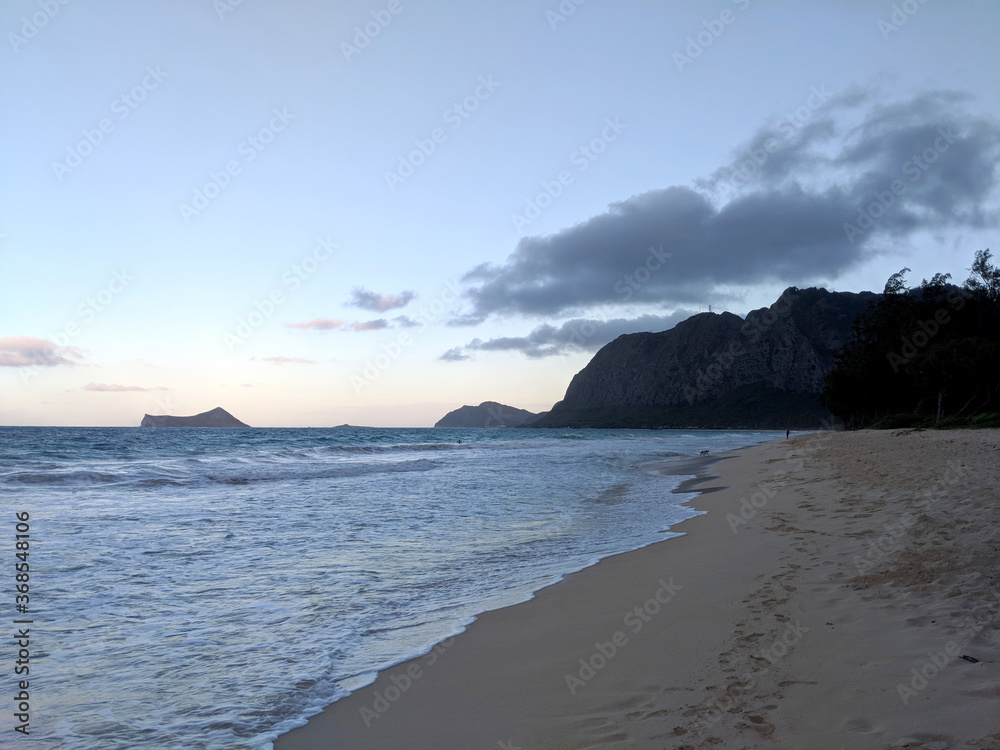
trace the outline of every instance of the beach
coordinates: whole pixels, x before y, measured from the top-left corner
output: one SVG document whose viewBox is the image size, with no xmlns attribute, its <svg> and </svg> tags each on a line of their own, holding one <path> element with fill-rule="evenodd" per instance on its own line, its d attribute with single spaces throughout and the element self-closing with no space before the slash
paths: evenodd
<svg viewBox="0 0 1000 750">
<path fill-rule="evenodd" d="M 465 631 L 418 658 L 383 671 L 372 685 L 359 689 L 275 742 L 276 750 L 327 748 L 554 748 L 905 748 L 1000 747 L 1000 636 L 1000 493 L 1000 435 L 995 431 L 896 431 L 809 434 L 704 459 L 644 468 L 698 475 L 678 490 L 702 490 L 691 505 L 707 512 L 672 528 L 686 535 L 608 558 L 536 593 L 530 601 L 482 614 Z"/>
</svg>

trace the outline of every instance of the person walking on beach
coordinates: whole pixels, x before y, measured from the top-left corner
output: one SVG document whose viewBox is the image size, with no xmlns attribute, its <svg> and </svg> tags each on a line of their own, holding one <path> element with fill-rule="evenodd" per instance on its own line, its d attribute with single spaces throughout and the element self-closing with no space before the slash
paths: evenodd
<svg viewBox="0 0 1000 750">
<path fill-rule="evenodd" d="M 790 428 L 788 429 L 786 429 L 786 440 L 789 439 L 790 433 Z"/>
</svg>

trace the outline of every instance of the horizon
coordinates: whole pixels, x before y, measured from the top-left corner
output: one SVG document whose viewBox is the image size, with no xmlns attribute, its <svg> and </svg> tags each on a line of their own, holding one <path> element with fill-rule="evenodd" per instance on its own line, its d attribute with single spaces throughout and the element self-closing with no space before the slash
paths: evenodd
<svg viewBox="0 0 1000 750">
<path fill-rule="evenodd" d="M 146 414 L 195 415 L 219 406 L 256 427 L 426 428 L 459 406 L 494 401 L 534 412 L 549 410 L 599 348 L 622 334 L 666 330 L 702 311 L 740 315 L 771 305 L 788 286 L 880 292 L 888 276 L 909 266 L 911 283 L 944 272 L 961 285 L 976 251 L 989 247 L 997 218 L 1000 91 L 992 38 L 1000 8 L 987 0 L 953 4 L 825 2 L 807 6 L 734 0 L 655 7 L 633 2 L 611 6 L 575 0 L 468 7 L 456 1 L 381 0 L 334 8 L 293 0 L 278 8 L 221 0 L 190 0 L 138 10 L 121 0 L 101 6 L 13 0 L 0 9 L 5 169 L 0 216 L 0 425 L 132 427 Z"/>
<path fill-rule="evenodd" d="M 437 427 L 433 424 L 397 425 L 390 424 L 374 425 L 341 423 L 325 425 L 277 425 L 237 427 L 189 427 L 189 429 L 328 429 L 344 428 L 375 429 L 460 429 L 464 430 L 491 429 L 517 429 L 530 427 L 530 425 L 483 427 Z M 141 425 L 130 424 L 108 425 L 93 424 L 87 425 L 61 425 L 57 424 L 43 425 L 10 425 L 0 424 L 0 428 L 11 427 L 53 427 L 64 428 L 75 427 L 100 429 L 108 427 L 123 428 L 141 427 Z M 434 422 L 440 421 L 446 415 L 464 408 L 474 408 L 489 403 L 497 403 L 492 398 L 477 403 L 454 406 L 440 405 L 444 410 Z M 231 416 L 238 418 L 223 406 L 218 405 L 190 414 L 176 414 L 144 413 L 142 417 L 151 416 L 174 416 L 187 417 L 198 416 L 220 408 Z M 659 431 L 681 430 L 692 431 L 716 431 L 724 428 L 588 428 L 574 428 L 577 429 L 619 429 L 640 430 L 647 429 Z M 720 315 L 727 311 L 718 312 L 709 310 L 696 312 L 686 320 L 702 315 Z M 758 428 L 735 428 L 731 430 L 727 428 L 723 431 L 743 431 L 760 432 Z M 559 400 L 543 409 L 529 410 L 537 414 L 549 411 Z M 518 409 L 523 408 L 515 404 L 500 404 L 505 407 Z M 815 288 L 834 293 L 821 287 L 807 287 L 801 289 L 811 289 Z M 667 330 L 671 330 L 684 321 L 682 320 Z M 854 294 L 871 292 L 871 290 L 862 290 Z M 161 429 L 178 429 L 175 425 Z M 794 434 L 801 432 L 792 430 Z M 783 430 L 773 430 L 778 433 Z M 745 319 L 745 315 L 739 317 Z M 422 405 L 429 407 L 433 405 Z"/>
</svg>

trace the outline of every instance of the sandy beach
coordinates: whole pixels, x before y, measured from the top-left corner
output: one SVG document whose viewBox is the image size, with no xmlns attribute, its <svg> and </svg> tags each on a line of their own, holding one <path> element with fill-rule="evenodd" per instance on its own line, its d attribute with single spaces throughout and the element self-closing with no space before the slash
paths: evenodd
<svg viewBox="0 0 1000 750">
<path fill-rule="evenodd" d="M 440 749 L 729 748 L 863 749 L 870 748 L 1000 748 L 1000 434 L 996 431 L 898 431 L 811 434 L 672 467 L 700 477 L 686 485 L 703 491 L 691 505 L 707 512 L 674 528 L 686 535 L 607 559 L 537 593 L 532 601 L 481 615 L 462 635 L 438 645 L 430 654 L 382 672 L 376 680 L 275 742 L 276 750 L 388 748 Z"/>
</svg>

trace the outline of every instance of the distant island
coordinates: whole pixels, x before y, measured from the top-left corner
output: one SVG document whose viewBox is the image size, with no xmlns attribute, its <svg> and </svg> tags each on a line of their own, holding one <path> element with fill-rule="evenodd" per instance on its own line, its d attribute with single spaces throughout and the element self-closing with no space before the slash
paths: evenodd
<svg viewBox="0 0 1000 750">
<path fill-rule="evenodd" d="M 487 401 L 475 406 L 466 405 L 448 413 L 433 426 L 437 428 L 472 428 L 513 427 L 524 426 L 537 419 L 543 415 L 491 401 Z"/>
<path fill-rule="evenodd" d="M 145 414 L 141 422 L 140 427 L 250 427 L 219 406 L 209 411 L 192 416 L 149 415 Z"/>
</svg>

